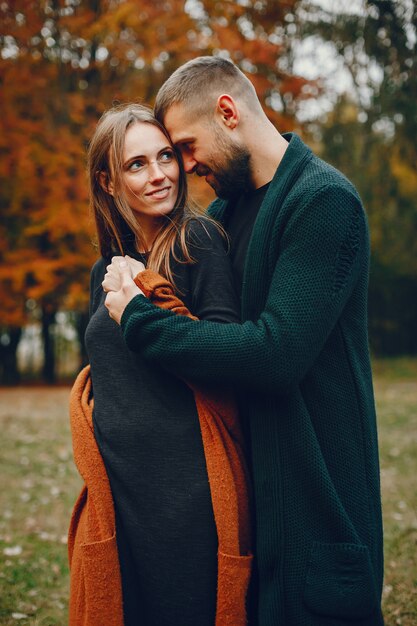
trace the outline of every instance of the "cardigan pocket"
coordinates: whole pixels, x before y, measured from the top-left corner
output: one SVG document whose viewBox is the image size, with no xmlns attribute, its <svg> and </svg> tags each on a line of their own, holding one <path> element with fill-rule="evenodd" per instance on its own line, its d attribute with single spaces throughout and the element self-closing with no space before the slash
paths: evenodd
<svg viewBox="0 0 417 626">
<path fill-rule="evenodd" d="M 83 572 L 85 591 L 84 624 L 94 626 L 99 624 L 115 626 L 122 626 L 123 622 L 122 597 L 121 580 L 116 538 L 116 534 L 104 540 L 92 543 L 86 543 L 81 545 Z"/>
<path fill-rule="evenodd" d="M 304 589 L 304 602 L 312 612 L 324 616 L 349 620 L 360 620 L 369 616 L 378 608 L 378 601 L 376 589 L 371 563 L 367 546 L 345 543 L 329 544 L 314 542 L 311 549 L 307 567 L 307 572 Z"/>
<path fill-rule="evenodd" d="M 217 597 L 216 626 L 244 626 L 247 624 L 246 613 L 246 596 L 248 588 L 252 564 L 253 555 L 241 556 L 230 555 L 219 551 L 218 554 L 218 586 Z"/>
</svg>

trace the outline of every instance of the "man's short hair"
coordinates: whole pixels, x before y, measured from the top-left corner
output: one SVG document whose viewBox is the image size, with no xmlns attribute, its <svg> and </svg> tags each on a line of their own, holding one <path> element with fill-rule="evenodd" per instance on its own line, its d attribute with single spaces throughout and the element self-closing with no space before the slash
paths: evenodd
<svg viewBox="0 0 417 626">
<path fill-rule="evenodd" d="M 200 56 L 179 67 L 164 83 L 157 94 L 154 111 L 156 118 L 162 123 L 169 108 L 175 104 L 186 104 L 188 112 L 194 117 L 209 115 L 213 112 L 215 103 L 219 95 L 226 93 L 237 99 L 243 100 L 254 113 L 261 109 L 254 87 L 250 81 L 232 61 L 223 58 L 211 56 Z"/>
</svg>

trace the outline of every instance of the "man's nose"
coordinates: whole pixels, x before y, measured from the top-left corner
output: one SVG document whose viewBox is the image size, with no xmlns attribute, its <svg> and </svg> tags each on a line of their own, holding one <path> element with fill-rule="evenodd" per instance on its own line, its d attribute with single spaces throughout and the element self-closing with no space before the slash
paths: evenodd
<svg viewBox="0 0 417 626">
<path fill-rule="evenodd" d="M 194 172 L 196 167 L 198 163 L 191 154 L 182 154 L 183 162 L 185 171 L 188 175 Z"/>
</svg>

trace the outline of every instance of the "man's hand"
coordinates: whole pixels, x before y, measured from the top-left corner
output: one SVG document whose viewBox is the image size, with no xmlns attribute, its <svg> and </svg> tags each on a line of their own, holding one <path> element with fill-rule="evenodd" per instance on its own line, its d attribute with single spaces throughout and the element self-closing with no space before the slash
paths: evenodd
<svg viewBox="0 0 417 626">
<path fill-rule="evenodd" d="M 145 270 L 144 264 L 128 256 L 124 257 L 120 256 L 114 256 L 110 265 L 108 265 L 106 269 L 107 271 L 102 284 L 104 292 L 117 291 L 121 288 L 121 278 L 119 268 L 121 262 L 126 261 L 130 269 L 131 277 L 134 278 L 140 273 Z"/>
<path fill-rule="evenodd" d="M 131 275 L 131 271 L 127 261 L 122 256 L 121 259 L 114 263 L 118 263 L 118 270 L 120 281 L 120 288 L 117 290 L 109 290 L 105 300 L 105 305 L 109 312 L 110 317 L 119 324 L 124 310 L 129 302 L 137 295 L 144 294 L 134 282 Z M 113 277 L 114 272 L 110 275 Z M 103 282 L 103 289 L 104 287 L 104 281 Z"/>
</svg>

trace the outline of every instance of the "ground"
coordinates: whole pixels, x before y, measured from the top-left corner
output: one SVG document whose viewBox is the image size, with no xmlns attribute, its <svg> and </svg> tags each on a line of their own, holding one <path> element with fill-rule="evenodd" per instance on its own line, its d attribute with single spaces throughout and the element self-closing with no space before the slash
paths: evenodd
<svg viewBox="0 0 417 626">
<path fill-rule="evenodd" d="M 69 388 L 36 388 L 19 387 L 0 389 L 0 426 L 2 440 L 0 462 L 0 589 L 0 625 L 65 626 L 67 621 L 68 576 L 66 537 L 71 510 L 81 486 L 81 481 L 73 464 L 68 415 Z M 374 366 L 380 445 L 385 537 L 385 561 L 384 610 L 386 626 L 415 626 L 417 622 L 417 563 L 415 558 L 417 546 L 417 360 L 398 359 L 387 361 L 375 361 Z"/>
</svg>

